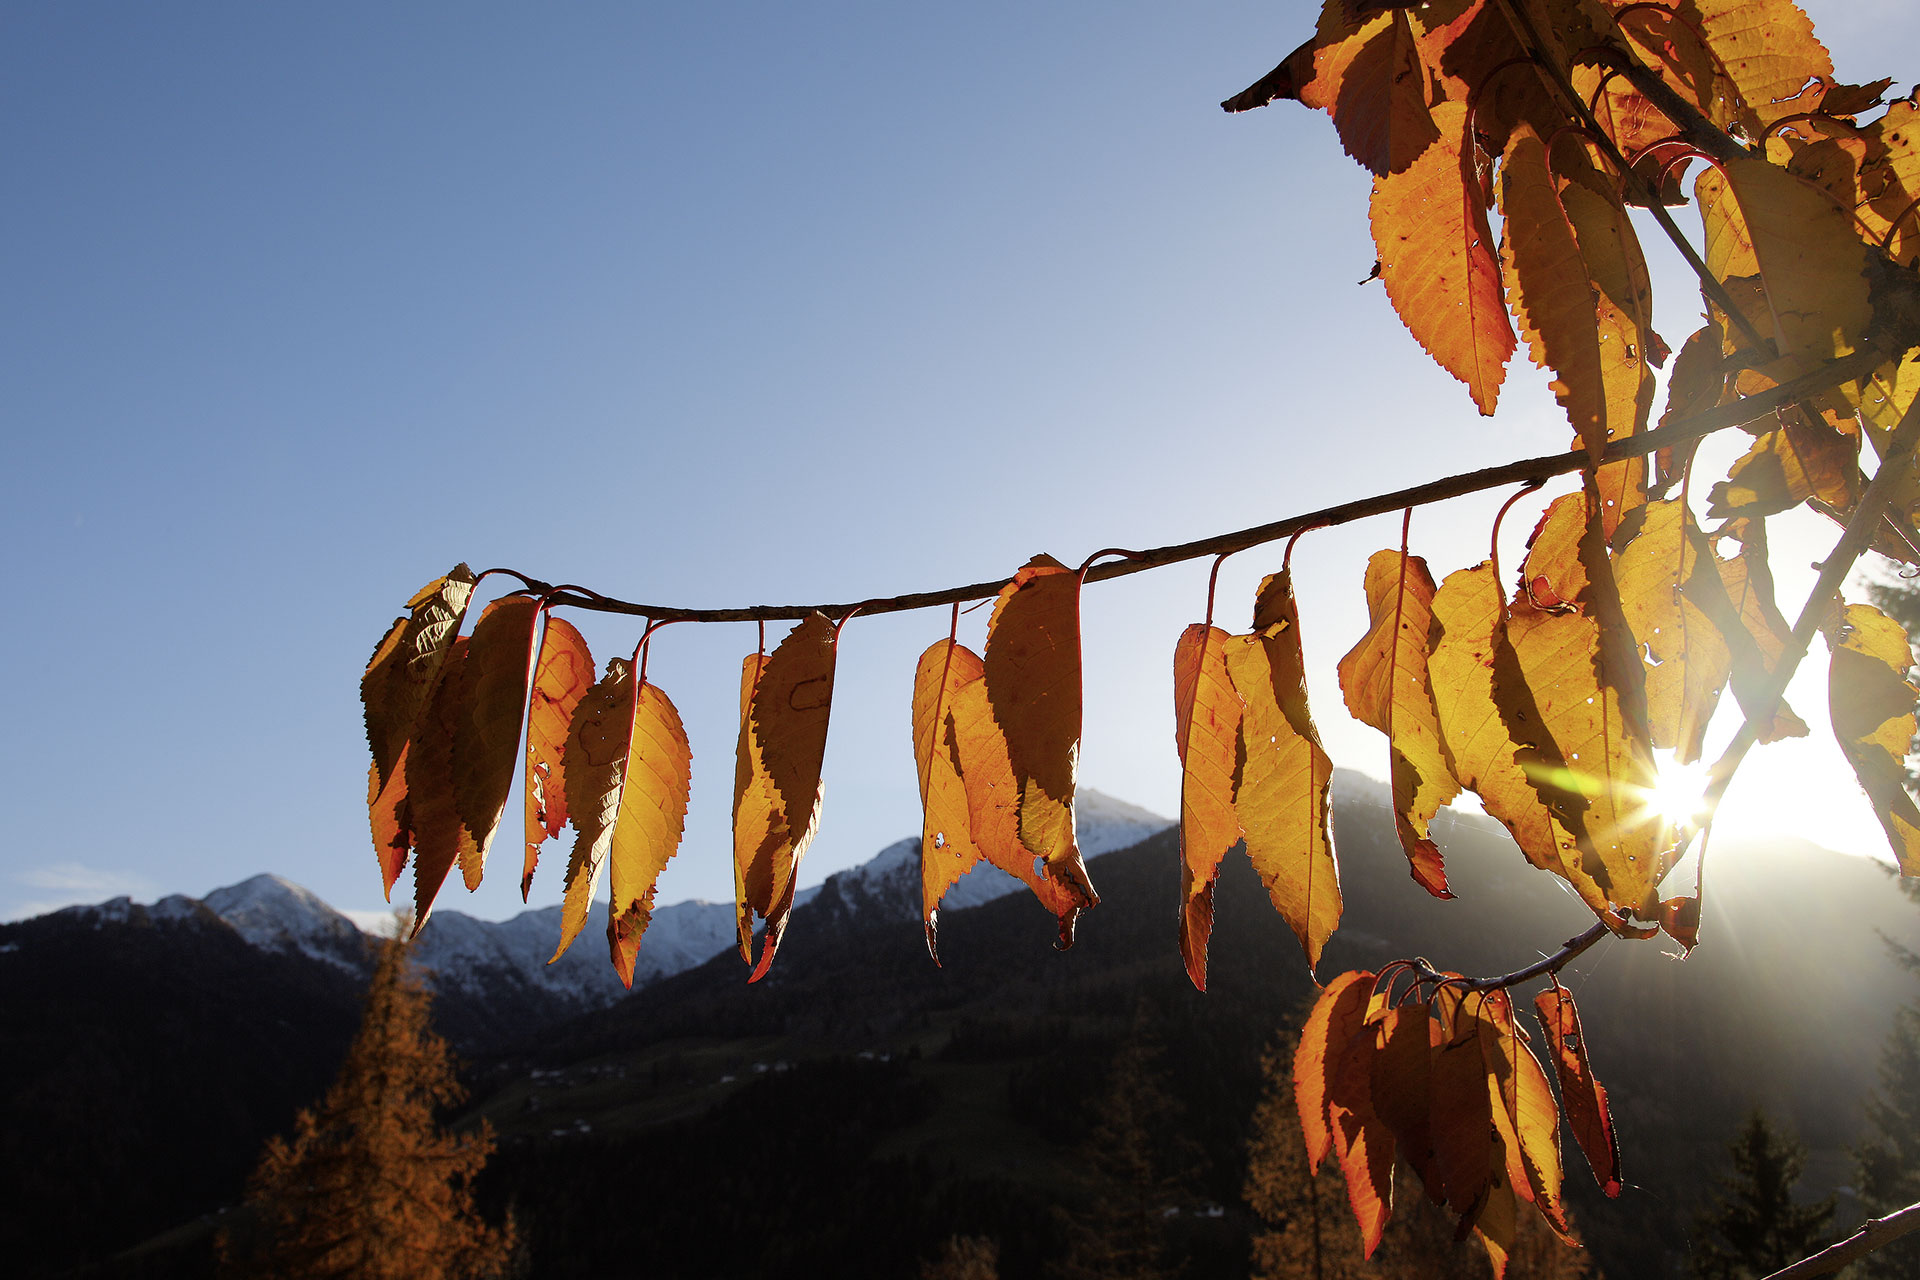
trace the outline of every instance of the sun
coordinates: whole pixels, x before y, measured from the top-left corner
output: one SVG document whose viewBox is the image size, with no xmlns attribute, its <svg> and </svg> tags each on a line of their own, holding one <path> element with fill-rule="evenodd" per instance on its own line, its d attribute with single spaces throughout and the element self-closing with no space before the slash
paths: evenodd
<svg viewBox="0 0 1920 1280">
<path fill-rule="evenodd" d="M 1696 823 L 1706 816 L 1705 794 L 1710 774 L 1709 767 L 1703 762 L 1682 765 L 1674 763 L 1669 752 L 1657 752 L 1660 759 L 1655 784 L 1645 793 L 1644 802 L 1648 812 L 1659 816 L 1676 828 L 1683 828 Z"/>
</svg>

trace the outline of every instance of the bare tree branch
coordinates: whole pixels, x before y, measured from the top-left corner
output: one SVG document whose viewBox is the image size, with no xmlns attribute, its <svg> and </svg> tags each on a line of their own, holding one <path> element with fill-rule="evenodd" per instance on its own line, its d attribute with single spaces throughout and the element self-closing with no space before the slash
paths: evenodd
<svg viewBox="0 0 1920 1280">
<path fill-rule="evenodd" d="M 1833 1273 L 1860 1257 L 1920 1228 L 1920 1202 L 1880 1219 L 1870 1220 L 1852 1236 L 1767 1276 L 1762 1280 L 1798 1280 Z"/>
</svg>

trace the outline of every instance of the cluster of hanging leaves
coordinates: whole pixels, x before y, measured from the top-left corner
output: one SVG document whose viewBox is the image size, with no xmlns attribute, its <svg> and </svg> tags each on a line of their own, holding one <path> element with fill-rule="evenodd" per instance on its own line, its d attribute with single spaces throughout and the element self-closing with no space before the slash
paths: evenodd
<svg viewBox="0 0 1920 1280">
<path fill-rule="evenodd" d="M 1562 1191 L 1563 1173 L 1558 1129 L 1562 1111 L 1597 1181 L 1609 1197 L 1620 1193 L 1618 1156 L 1605 1089 L 1593 1075 L 1573 998 L 1558 985 L 1542 991 L 1534 1004 L 1560 1091 L 1559 1103 L 1504 990 L 1479 991 L 1454 974 L 1424 974 L 1394 997 L 1399 964 L 1380 972 L 1350 971 L 1327 984 L 1303 1027 L 1293 1069 L 1296 1099 L 1311 1168 L 1333 1156 L 1345 1178 L 1365 1254 L 1371 1256 L 1391 1216 L 1396 1160 L 1414 1171 L 1432 1202 L 1458 1215 L 1460 1238 L 1472 1231 L 1487 1247 L 1496 1275 L 1503 1274 L 1521 1213 L 1535 1210 L 1558 1237 L 1572 1245 Z"/>
</svg>

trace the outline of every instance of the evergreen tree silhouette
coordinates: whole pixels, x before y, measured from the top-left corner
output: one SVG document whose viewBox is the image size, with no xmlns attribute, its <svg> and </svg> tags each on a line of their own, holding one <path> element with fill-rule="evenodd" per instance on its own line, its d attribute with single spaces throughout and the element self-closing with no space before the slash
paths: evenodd
<svg viewBox="0 0 1920 1280">
<path fill-rule="evenodd" d="M 490 1128 L 459 1137 L 441 1130 L 436 1115 L 462 1098 L 447 1045 L 428 1025 L 429 996 L 411 966 L 406 945 L 395 940 L 382 946 L 366 999 L 365 1016 L 336 1079 L 319 1104 L 298 1114 L 291 1140 L 273 1137 L 251 1178 L 243 1225 L 222 1233 L 219 1249 L 224 1274 L 235 1277 L 271 1276 L 286 1280 L 483 1280 L 507 1274 L 513 1250 L 513 1228 L 491 1228 L 475 1213 L 471 1185 L 494 1148 Z"/>
<path fill-rule="evenodd" d="M 1349 1210 L 1344 1181 L 1333 1159 L 1324 1161 L 1317 1175 L 1308 1174 L 1306 1149 L 1295 1102 L 1291 1072 L 1293 1039 L 1278 1040 L 1262 1059 L 1265 1088 L 1252 1117 L 1243 1196 L 1261 1226 L 1252 1237 L 1253 1280 L 1349 1280 L 1378 1273 L 1362 1259 L 1360 1235 Z"/>
<path fill-rule="evenodd" d="M 1694 1252 L 1694 1271 L 1704 1280 L 1750 1280 L 1767 1275 L 1817 1250 L 1824 1242 L 1835 1210 L 1832 1196 L 1816 1204 L 1798 1205 L 1791 1195 L 1804 1167 L 1805 1151 L 1797 1141 L 1776 1131 L 1763 1110 L 1756 1105 L 1728 1149 L 1734 1172 L 1720 1180 L 1721 1192 L 1699 1221 L 1700 1241 Z"/>
</svg>

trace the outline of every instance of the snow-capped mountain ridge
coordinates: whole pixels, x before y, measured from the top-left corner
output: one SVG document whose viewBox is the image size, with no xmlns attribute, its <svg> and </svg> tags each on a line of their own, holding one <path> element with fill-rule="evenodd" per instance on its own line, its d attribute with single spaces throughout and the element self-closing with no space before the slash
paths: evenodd
<svg viewBox="0 0 1920 1280">
<path fill-rule="evenodd" d="M 436 910 L 413 947 L 433 989 L 495 1002 L 507 991 L 554 1014 L 584 1013 L 612 1003 L 626 993 L 602 948 L 582 937 L 558 961 L 549 961 L 560 933 L 560 905 L 522 911 L 506 921 L 484 921 L 455 910 Z M 189 922 L 232 929 L 251 945 L 265 951 L 299 955 L 356 973 L 371 969 L 367 930 L 309 890 L 276 874 L 261 874 L 196 899 L 176 894 L 142 906 L 124 897 L 89 906 L 69 907 L 56 914 L 90 922 Z M 890 843 L 864 864 L 829 876 L 825 883 L 795 893 L 796 911 L 824 898 L 831 919 L 866 918 L 918 920 L 922 908 L 918 836 Z M 735 944 L 734 905 L 694 899 L 655 908 L 640 950 L 633 980 L 637 988 L 701 964 Z M 1173 824 L 1167 818 L 1085 788 L 1076 802 L 1076 836 L 1083 855 L 1090 858 L 1135 844 Z M 949 890 L 941 906 L 944 912 L 975 906 L 1023 889 L 1018 879 L 982 864 Z"/>
</svg>

